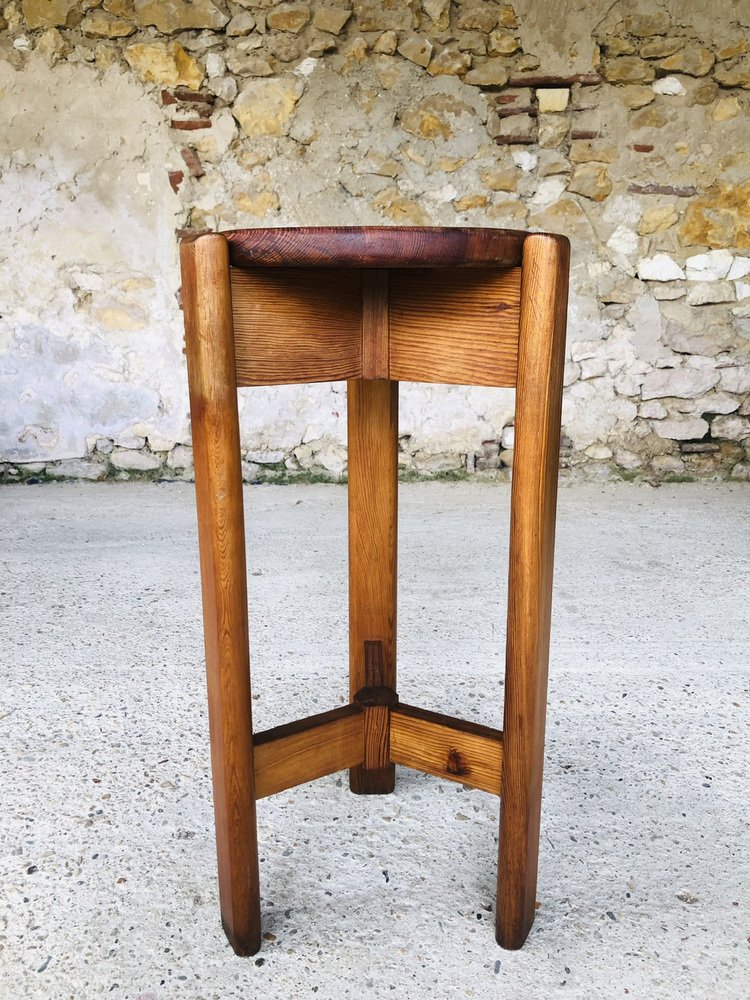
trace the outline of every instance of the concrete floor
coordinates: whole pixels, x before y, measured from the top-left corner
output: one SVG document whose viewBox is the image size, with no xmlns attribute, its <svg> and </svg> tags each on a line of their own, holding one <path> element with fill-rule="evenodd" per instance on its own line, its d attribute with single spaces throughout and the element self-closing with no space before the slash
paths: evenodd
<svg viewBox="0 0 750 1000">
<path fill-rule="evenodd" d="M 192 487 L 123 484 L 10 487 L 0 493 L 4 636 L 0 650 L 0 996 L 5 1000 L 114 996 L 136 1000 L 329 997 L 456 998 L 746 998 L 750 990 L 750 897 L 748 787 L 748 596 L 750 580 L 750 489 L 739 485 L 569 486 L 560 498 L 538 921 L 521 953 L 500 951 L 492 932 L 498 802 L 489 795 L 399 769 L 396 795 L 380 798 L 353 797 L 337 775 L 259 803 L 265 945 L 256 960 L 233 957 L 218 920 Z M 400 690 L 403 700 L 499 726 L 500 722 L 508 485 L 426 484 L 401 487 Z M 250 595 L 256 724 L 260 728 L 342 704 L 346 690 L 345 490 L 339 487 L 256 487 L 248 490 Z"/>
</svg>

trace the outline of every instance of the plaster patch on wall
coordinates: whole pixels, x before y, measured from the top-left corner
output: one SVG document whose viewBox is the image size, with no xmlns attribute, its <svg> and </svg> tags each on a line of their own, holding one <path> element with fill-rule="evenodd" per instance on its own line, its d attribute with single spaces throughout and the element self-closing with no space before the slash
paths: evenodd
<svg viewBox="0 0 750 1000">
<path fill-rule="evenodd" d="M 171 152 L 155 103 L 130 76 L 114 66 L 102 74 L 87 64 L 49 66 L 40 56 L 32 55 L 20 70 L 0 61 L 0 114 L 6 124 L 0 135 L 0 160 L 4 193 L 0 208 L 3 254 L 0 283 L 3 306 L 0 322 L 0 366 L 4 403 L 0 420 L 0 452 L 13 461 L 55 460 L 85 455 L 90 432 L 116 437 L 137 421 L 178 439 L 187 437 L 187 408 L 181 359 L 182 333 L 173 295 L 178 285 L 174 232 L 180 208 L 171 200 L 164 165 Z"/>
</svg>

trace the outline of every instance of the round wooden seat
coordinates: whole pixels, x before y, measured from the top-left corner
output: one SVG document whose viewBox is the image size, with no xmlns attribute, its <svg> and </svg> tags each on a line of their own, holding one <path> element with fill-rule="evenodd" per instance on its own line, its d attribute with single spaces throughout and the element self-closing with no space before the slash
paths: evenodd
<svg viewBox="0 0 750 1000">
<path fill-rule="evenodd" d="M 529 233 L 505 229 L 453 227 L 308 227 L 304 228 L 264 228 L 229 231 L 221 234 L 228 240 L 230 264 L 235 267 L 279 266 L 296 267 L 405 268 L 436 267 L 520 267 L 524 241 Z"/>
</svg>

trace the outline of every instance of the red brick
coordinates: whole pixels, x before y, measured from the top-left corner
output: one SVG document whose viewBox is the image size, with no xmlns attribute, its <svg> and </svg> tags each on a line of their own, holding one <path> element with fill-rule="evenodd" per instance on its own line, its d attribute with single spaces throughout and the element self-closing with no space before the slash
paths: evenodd
<svg viewBox="0 0 750 1000">
<path fill-rule="evenodd" d="M 210 119 L 204 118 L 192 119 L 187 120 L 173 119 L 170 124 L 171 128 L 179 130 L 183 130 L 187 131 L 198 130 L 212 127 L 212 123 Z"/>
<path fill-rule="evenodd" d="M 184 179 L 184 173 L 181 171 L 169 171 L 168 176 L 169 182 L 174 192 L 178 193 L 180 185 Z"/>
<path fill-rule="evenodd" d="M 184 147 L 181 151 L 181 155 L 191 175 L 196 178 L 202 177 L 205 173 L 199 155 L 195 149 L 191 147 Z"/>
</svg>

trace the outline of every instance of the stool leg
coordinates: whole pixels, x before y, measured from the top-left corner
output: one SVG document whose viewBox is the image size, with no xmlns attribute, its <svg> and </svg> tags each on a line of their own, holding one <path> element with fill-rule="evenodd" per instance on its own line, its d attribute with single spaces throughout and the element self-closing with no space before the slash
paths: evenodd
<svg viewBox="0 0 750 1000">
<path fill-rule="evenodd" d="M 398 394 L 398 382 L 383 379 L 373 380 L 350 380 L 348 386 L 349 575 L 350 700 L 364 687 L 384 687 L 396 690 L 396 582 L 397 548 Z M 392 792 L 395 786 L 395 766 L 390 764 L 384 767 L 367 768 L 363 764 L 350 771 L 350 789 L 357 794 L 382 794 Z"/>
<path fill-rule="evenodd" d="M 260 947 L 260 906 L 254 781 L 243 504 L 227 246 L 224 238 L 217 236 L 182 246 L 183 289 L 198 519 L 213 790 L 222 923 L 234 951 L 240 955 L 254 954 Z"/>
<path fill-rule="evenodd" d="M 521 948 L 532 925 L 535 912 L 545 726 L 555 524 L 567 291 L 568 245 L 565 239 L 533 234 L 524 242 L 511 517 L 507 643 L 496 936 L 499 944 L 508 949 Z"/>
</svg>

